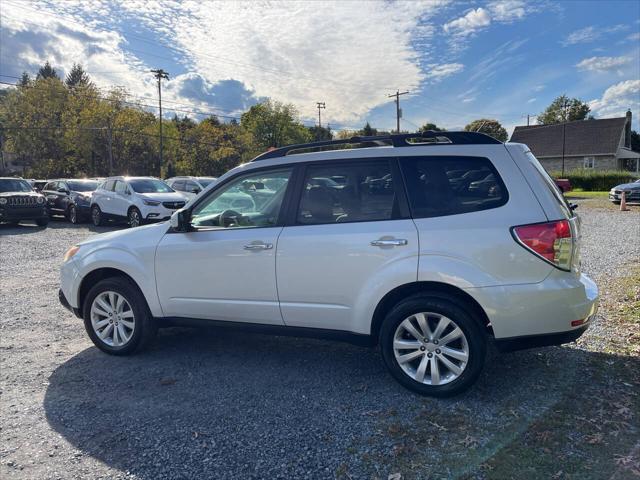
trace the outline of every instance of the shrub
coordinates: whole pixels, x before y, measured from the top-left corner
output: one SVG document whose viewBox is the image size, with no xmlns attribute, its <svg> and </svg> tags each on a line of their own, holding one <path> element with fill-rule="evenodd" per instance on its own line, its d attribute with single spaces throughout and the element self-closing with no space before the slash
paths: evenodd
<svg viewBox="0 0 640 480">
<path fill-rule="evenodd" d="M 580 169 L 578 170 L 566 171 L 563 177 L 560 171 L 553 171 L 549 174 L 554 178 L 565 178 L 569 180 L 573 189 L 580 189 L 586 191 L 607 191 L 617 185 L 633 181 L 637 178 L 632 172 L 628 172 L 615 170 L 608 170 L 602 171 L 587 169 Z"/>
</svg>

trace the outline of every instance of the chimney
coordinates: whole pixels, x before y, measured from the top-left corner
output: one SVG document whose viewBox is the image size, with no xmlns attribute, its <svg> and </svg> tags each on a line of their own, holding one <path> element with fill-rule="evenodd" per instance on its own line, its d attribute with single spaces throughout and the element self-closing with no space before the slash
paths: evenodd
<svg viewBox="0 0 640 480">
<path fill-rule="evenodd" d="M 631 135 L 632 117 L 632 113 L 630 109 L 626 112 L 625 134 L 624 146 L 628 148 L 631 148 Z"/>
</svg>

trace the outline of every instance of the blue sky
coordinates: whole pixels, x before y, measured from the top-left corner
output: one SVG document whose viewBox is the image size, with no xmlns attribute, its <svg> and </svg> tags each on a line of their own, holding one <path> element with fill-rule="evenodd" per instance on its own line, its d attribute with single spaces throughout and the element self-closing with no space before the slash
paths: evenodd
<svg viewBox="0 0 640 480">
<path fill-rule="evenodd" d="M 640 1 L 505 1 L 351 2 L 192 2 L 131 0 L 119 2 L 102 0 L 93 2 L 0 0 L 0 81 L 13 83 L 23 70 L 33 72 L 47 59 L 63 74 L 76 62 L 82 63 L 100 88 L 125 87 L 131 94 L 131 100 L 154 105 L 156 100 L 155 81 L 148 70 L 161 67 L 171 73 L 162 93 L 168 115 L 185 114 L 200 119 L 208 112 L 229 118 L 238 116 L 253 103 L 268 97 L 295 104 L 306 124 L 312 125 L 316 118 L 315 101 L 324 101 L 323 120 L 337 129 L 359 128 L 367 121 L 377 128 L 395 128 L 395 106 L 386 96 L 397 89 L 411 91 L 402 97 L 403 129 L 411 130 L 429 121 L 453 130 L 477 118 L 496 118 L 509 129 L 526 121 L 522 115 L 540 113 L 553 98 L 564 93 L 589 102 L 596 118 L 619 116 L 631 107 L 636 130 L 640 113 Z"/>
</svg>

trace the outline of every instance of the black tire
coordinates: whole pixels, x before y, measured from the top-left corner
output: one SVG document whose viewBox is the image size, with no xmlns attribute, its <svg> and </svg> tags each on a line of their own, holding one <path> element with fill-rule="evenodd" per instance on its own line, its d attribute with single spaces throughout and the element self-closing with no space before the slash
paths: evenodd
<svg viewBox="0 0 640 480">
<path fill-rule="evenodd" d="M 143 295 L 137 286 L 129 279 L 122 277 L 111 277 L 99 282 L 90 290 L 85 299 L 83 307 L 83 316 L 85 328 L 94 345 L 104 352 L 109 354 L 122 356 L 141 351 L 151 343 L 155 337 L 158 329 Z M 134 317 L 135 328 L 129 341 L 123 345 L 117 347 L 109 345 L 99 338 L 92 325 L 91 316 L 92 303 L 97 296 L 108 291 L 112 291 L 124 297 L 131 307 Z"/>
<path fill-rule="evenodd" d="M 102 213 L 98 205 L 93 205 L 91 209 L 91 216 L 94 226 L 100 226 L 104 224 L 104 221 Z"/>
<path fill-rule="evenodd" d="M 143 225 L 143 219 L 139 209 L 135 207 L 131 207 L 128 212 L 127 216 L 128 222 L 129 227 L 134 228 Z"/>
<path fill-rule="evenodd" d="M 461 393 L 471 387 L 480 374 L 484 364 L 487 348 L 487 337 L 481 326 L 481 320 L 473 313 L 472 309 L 466 308 L 460 299 L 436 293 L 432 294 L 426 293 L 411 296 L 398 303 L 386 316 L 381 327 L 379 340 L 384 361 L 392 376 L 402 385 L 412 391 L 424 395 L 439 397 L 448 397 Z M 442 315 L 454 322 L 462 331 L 466 338 L 469 352 L 466 366 L 458 378 L 441 385 L 432 385 L 419 382 L 405 373 L 396 359 L 393 346 L 396 329 L 404 320 L 413 315 L 421 312 L 431 312 Z M 442 365 L 439 360 L 433 359 L 436 363 Z"/>
<path fill-rule="evenodd" d="M 77 224 L 80 223 L 76 206 L 72 204 L 68 206 L 67 213 L 67 220 L 73 224 Z"/>
<path fill-rule="evenodd" d="M 47 226 L 49 222 L 49 217 L 45 217 L 36 220 L 36 224 L 40 227 L 47 227 Z"/>
</svg>

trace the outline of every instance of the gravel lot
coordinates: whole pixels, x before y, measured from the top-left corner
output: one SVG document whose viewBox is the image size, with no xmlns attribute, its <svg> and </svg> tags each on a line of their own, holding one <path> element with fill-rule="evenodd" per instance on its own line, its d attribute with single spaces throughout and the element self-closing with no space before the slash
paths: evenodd
<svg viewBox="0 0 640 480">
<path fill-rule="evenodd" d="M 397 461 L 411 440 L 427 446 L 411 453 L 421 472 L 402 477 L 438 478 L 465 477 L 486 478 L 480 466 L 553 408 L 563 395 L 580 390 L 589 380 L 580 369 L 591 355 L 608 362 L 616 355 L 574 345 L 490 357 L 477 386 L 462 396 L 447 400 L 424 399 L 405 391 L 386 372 L 377 351 L 346 344 L 216 330 L 173 329 L 162 331 L 152 349 L 131 358 L 107 357 L 91 345 L 80 322 L 57 303 L 58 269 L 65 248 L 90 235 L 107 230 L 55 221 L 45 230 L 30 226 L 0 227 L 0 478 L 134 478 L 138 479 L 227 478 L 386 478 L 404 465 Z M 640 258 L 640 209 L 625 213 L 582 207 L 584 269 L 602 285 L 617 275 L 617 267 Z M 586 337 L 596 334 L 608 312 L 604 311 Z M 640 370 L 637 357 L 633 365 Z"/>
</svg>

